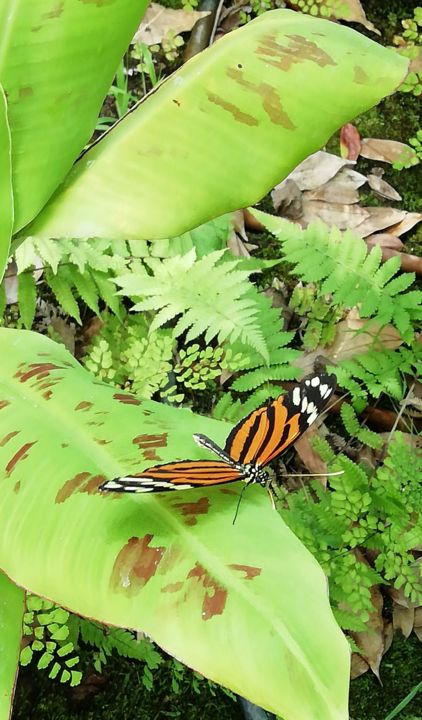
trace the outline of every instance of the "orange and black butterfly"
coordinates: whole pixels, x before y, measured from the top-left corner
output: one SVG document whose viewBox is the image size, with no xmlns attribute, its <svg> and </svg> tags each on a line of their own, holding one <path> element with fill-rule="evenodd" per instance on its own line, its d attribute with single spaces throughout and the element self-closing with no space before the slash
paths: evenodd
<svg viewBox="0 0 422 720">
<path fill-rule="evenodd" d="M 326 405 L 336 386 L 336 375 L 316 374 L 306 378 L 285 394 L 280 396 L 274 401 L 260 407 L 239 422 L 230 433 L 223 450 L 206 436 L 194 433 L 193 437 L 197 444 L 209 450 L 219 457 L 219 460 L 187 460 L 157 465 L 147 469 L 139 475 L 123 477 L 107 481 L 99 487 L 103 491 L 138 493 L 180 490 L 217 485 L 243 480 L 247 485 L 255 483 L 267 487 L 269 482 L 268 474 L 263 468 L 277 458 L 303 434 L 317 418 Z"/>
</svg>

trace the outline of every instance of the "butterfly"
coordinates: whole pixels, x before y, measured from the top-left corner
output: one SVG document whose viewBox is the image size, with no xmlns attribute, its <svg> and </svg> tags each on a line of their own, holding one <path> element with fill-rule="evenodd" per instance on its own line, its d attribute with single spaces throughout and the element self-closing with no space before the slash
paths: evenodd
<svg viewBox="0 0 422 720">
<path fill-rule="evenodd" d="M 138 475 L 117 478 L 104 482 L 100 487 L 101 491 L 125 492 L 132 493 L 163 492 L 171 490 L 185 490 L 197 487 L 207 487 L 242 480 L 248 485 L 256 483 L 268 488 L 269 477 L 264 467 L 277 458 L 291 446 L 312 424 L 325 407 L 336 386 L 336 378 L 334 374 L 315 374 L 304 379 L 289 391 L 268 404 L 260 406 L 237 424 L 228 436 L 224 448 L 220 448 L 213 440 L 202 434 L 194 434 L 193 437 L 197 444 L 215 454 L 220 460 L 185 460 L 157 465 L 149 468 Z"/>
</svg>

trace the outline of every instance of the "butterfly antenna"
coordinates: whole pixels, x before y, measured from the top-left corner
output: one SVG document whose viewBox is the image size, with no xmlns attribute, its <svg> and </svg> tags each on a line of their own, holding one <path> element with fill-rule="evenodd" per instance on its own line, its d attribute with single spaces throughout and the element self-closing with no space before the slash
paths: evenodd
<svg viewBox="0 0 422 720">
<path fill-rule="evenodd" d="M 334 471 L 336 472 L 318 473 L 301 473 L 289 474 L 283 473 L 282 477 L 317 477 L 325 477 L 338 476 L 344 474 L 344 471 Z"/>
<path fill-rule="evenodd" d="M 249 484 L 250 483 L 246 483 L 243 487 L 239 496 L 237 504 L 235 513 L 232 524 L 234 525 L 236 521 L 239 511 L 240 504 L 244 493 Z"/>
</svg>

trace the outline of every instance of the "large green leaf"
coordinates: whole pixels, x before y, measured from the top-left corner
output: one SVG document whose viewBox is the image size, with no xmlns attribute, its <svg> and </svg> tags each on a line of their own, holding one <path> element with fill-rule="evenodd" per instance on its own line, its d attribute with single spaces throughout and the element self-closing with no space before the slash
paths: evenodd
<svg viewBox="0 0 422 720">
<path fill-rule="evenodd" d="M 78 161 L 60 189 L 29 230 L 31 234 L 46 237 L 79 237 L 100 236 L 129 239 L 150 239 L 174 236 L 228 211 L 254 203 L 305 157 L 322 146 L 339 126 L 369 108 L 396 88 L 404 77 L 408 61 L 356 32 L 338 24 L 286 10 L 277 10 L 265 14 L 242 28 L 226 36 L 208 50 L 194 57 L 157 89 Z"/>
<path fill-rule="evenodd" d="M 13 215 L 14 211 L 13 202 L 13 195 L 11 171 L 11 155 L 10 132 L 7 114 L 7 102 L 3 89 L 0 84 L 0 209 L 0 282 L 3 275 L 9 254 L 10 243 L 13 227 Z"/>
<path fill-rule="evenodd" d="M 33 219 L 69 170 L 73 162 L 92 134 L 103 99 L 110 85 L 118 63 L 128 44 L 147 4 L 147 0 L 3 0 L 0 4 L 0 80 L 7 94 L 12 141 L 13 179 L 15 198 L 15 231 Z M 0 136 L 0 157 L 5 150 Z"/>
<path fill-rule="evenodd" d="M 275 513 L 263 488 L 250 488 L 244 497 L 236 525 L 232 523 L 240 486 L 143 496 L 101 495 L 97 487 L 106 478 L 137 471 L 162 460 L 203 457 L 205 452 L 193 444 L 192 431 L 206 432 L 221 443 L 229 428 L 226 424 L 194 415 L 189 411 L 138 399 L 94 380 L 62 347 L 35 333 L 2 329 L 0 333 L 0 462 L 3 477 L 0 510 L 0 565 L 17 583 L 76 612 L 109 623 L 145 631 L 163 648 L 200 672 L 289 720 L 346 720 L 349 671 L 349 646 L 334 620 L 329 606 L 326 580 L 318 564 Z"/>
<path fill-rule="evenodd" d="M 24 592 L 10 581 L 4 574 L 0 572 L 0 720 L 8 720 L 11 714 L 11 709 L 18 666 L 24 609 Z"/>
</svg>

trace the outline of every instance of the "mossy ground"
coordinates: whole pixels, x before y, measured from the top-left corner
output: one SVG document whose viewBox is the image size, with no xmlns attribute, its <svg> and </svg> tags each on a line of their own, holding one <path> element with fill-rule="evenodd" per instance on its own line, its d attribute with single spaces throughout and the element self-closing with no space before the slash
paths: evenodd
<svg viewBox="0 0 422 720">
<path fill-rule="evenodd" d="M 179 694 L 171 692 L 171 677 L 168 669 L 156 671 L 153 690 L 148 693 L 141 681 L 142 670 L 138 663 L 120 658 L 113 658 L 101 678 L 91 683 L 90 688 L 85 685 L 86 695 L 81 700 L 81 690 L 61 686 L 58 682 L 49 680 L 46 674 L 30 668 L 21 671 L 18 683 L 13 720 L 162 720 L 166 718 L 182 718 L 186 720 L 240 720 L 243 716 L 236 703 L 219 690 L 213 695 L 204 682 L 199 695 L 194 692 L 190 682 L 186 680 Z M 381 667 L 382 687 L 372 674 L 368 673 L 352 683 L 350 709 L 352 720 L 382 720 L 422 678 L 422 645 L 414 636 L 406 642 L 397 636 Z M 414 135 L 420 126 L 420 100 L 408 95 L 397 93 L 357 120 L 356 124 L 363 136 L 387 138 L 405 142 Z M 400 31 L 400 20 L 412 16 L 416 3 L 412 0 L 389 0 L 388 4 L 375 0 L 364 0 L 363 4 L 368 17 L 382 32 L 383 42 L 391 43 L 393 35 Z M 401 205 L 404 209 L 421 211 L 420 193 L 422 165 L 400 173 L 385 165 L 385 178 L 393 184 L 403 197 Z M 399 716 L 399 720 L 422 720 L 422 694 L 418 694 Z M 422 227 L 409 236 L 408 252 L 422 247 Z M 163 4 L 180 7 L 180 0 L 165 0 Z M 333 139 L 329 149 L 338 152 L 338 140 Z M 265 245 L 268 238 L 262 236 L 258 242 Z M 270 257 L 275 256 L 273 246 Z M 85 660 L 89 664 L 89 652 Z"/>
</svg>

